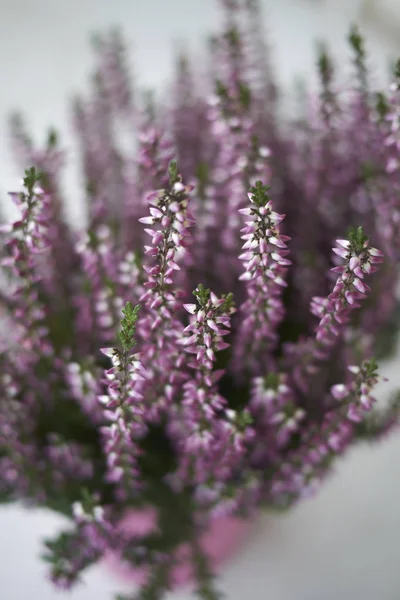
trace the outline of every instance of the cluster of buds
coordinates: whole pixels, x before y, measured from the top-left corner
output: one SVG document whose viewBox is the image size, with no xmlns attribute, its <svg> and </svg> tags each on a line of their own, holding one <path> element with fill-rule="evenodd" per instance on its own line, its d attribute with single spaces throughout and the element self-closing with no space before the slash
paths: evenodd
<svg viewBox="0 0 400 600">
<path fill-rule="evenodd" d="M 76 362 L 67 363 L 65 376 L 70 388 L 71 394 L 77 401 L 85 413 L 93 420 L 99 422 L 99 418 L 101 413 L 98 403 L 98 396 L 100 392 L 98 379 L 97 378 L 98 373 L 93 368 L 85 367 Z"/>
<path fill-rule="evenodd" d="M 296 404 L 296 396 L 288 381 L 288 377 L 286 373 L 276 374 L 272 372 L 268 376 L 262 377 L 255 377 L 253 380 L 253 388 L 250 407 L 254 415 L 255 421 L 259 430 L 263 429 L 265 433 L 270 439 L 270 444 L 269 451 L 275 452 L 277 447 L 281 448 L 286 446 L 292 435 L 299 430 L 301 423 L 305 416 L 305 410 Z"/>
<path fill-rule="evenodd" d="M 372 394 L 372 392 L 379 379 L 377 372 L 377 365 L 374 359 L 365 362 L 361 367 L 354 365 L 349 365 L 348 370 L 355 376 L 353 381 L 347 384 L 337 384 L 332 387 L 330 391 L 333 397 L 346 407 L 347 414 L 347 418 L 356 423 L 361 422 L 365 413 L 371 411 L 376 400 Z"/>
<path fill-rule="evenodd" d="M 94 474 L 94 466 L 92 460 L 84 455 L 84 450 L 78 443 L 70 442 L 67 443 L 54 433 L 48 436 L 46 451 L 46 458 L 52 464 L 53 470 L 54 484 L 64 484 L 72 478 L 83 482 L 92 479 Z"/>
</svg>

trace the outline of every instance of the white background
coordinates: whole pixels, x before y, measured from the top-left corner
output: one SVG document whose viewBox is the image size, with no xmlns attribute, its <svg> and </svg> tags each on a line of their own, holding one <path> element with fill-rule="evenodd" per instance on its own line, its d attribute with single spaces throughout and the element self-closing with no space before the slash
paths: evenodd
<svg viewBox="0 0 400 600">
<path fill-rule="evenodd" d="M 230 600 L 331 600 L 400 600 L 400 437 L 400 433 L 375 447 L 360 447 L 352 451 L 317 498 L 302 504 L 289 515 L 281 517 L 266 515 L 260 518 L 248 543 L 223 573 L 220 584 Z M 5 190 L 17 188 L 20 176 L 13 167 L 8 147 L 6 116 L 15 107 L 26 113 L 33 133 L 40 141 L 48 126 L 55 124 L 62 133 L 65 145 L 72 152 L 72 141 L 69 128 L 68 98 L 85 87 L 91 64 L 88 34 L 120 24 L 132 46 L 136 75 L 141 85 L 161 87 L 168 77 L 176 44 L 185 42 L 197 52 L 206 32 L 216 27 L 217 13 L 214 0 L 36 0 L 0 0 L 0 203 L 5 203 Z M 400 56 L 400 0 L 385 0 L 362 3 L 354 0 L 270 0 L 266 5 L 266 21 L 274 47 L 274 67 L 283 85 L 289 86 L 294 75 L 309 75 L 315 61 L 314 46 L 316 39 L 326 38 L 342 64 L 347 51 L 344 40 L 349 22 L 357 18 L 363 22 L 370 41 L 370 63 L 379 79 L 384 80 L 389 58 Z M 62 518 L 43 511 L 30 512 L 18 507 L 0 507 L 0 600 L 48 600 L 61 597 L 45 580 L 44 569 L 38 557 L 41 537 L 53 534 L 62 524 Z M 89 570 L 84 585 L 66 597 L 72 600 L 111 600 L 111 592 L 122 591 L 124 586 L 112 578 L 102 565 Z M 75 169 L 70 165 L 66 180 L 71 210 L 78 216 L 80 198 Z M 383 368 L 391 381 L 382 388 L 382 397 L 400 381 L 398 357 Z M 188 598 L 190 594 L 183 592 L 175 597 Z"/>
</svg>

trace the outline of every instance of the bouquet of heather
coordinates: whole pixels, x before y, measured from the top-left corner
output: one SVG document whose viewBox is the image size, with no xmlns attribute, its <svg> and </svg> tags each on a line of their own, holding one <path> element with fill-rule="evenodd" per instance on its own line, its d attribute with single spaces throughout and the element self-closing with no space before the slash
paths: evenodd
<svg viewBox="0 0 400 600">
<path fill-rule="evenodd" d="M 291 121 L 278 116 L 278 91 L 272 80 L 256 1 L 221 0 L 223 26 L 211 43 L 213 58 L 205 76 L 193 72 L 188 57 L 181 58 L 168 100 L 161 104 L 148 95 L 132 94 L 123 46 L 118 33 L 96 39 L 97 66 L 90 98 L 75 103 L 74 122 L 80 145 L 88 221 L 82 230 L 67 224 L 59 181 L 64 157 L 54 131 L 43 149 L 32 144 L 19 117 L 13 120 L 14 143 L 25 172 L 22 191 L 10 194 L 21 213 L 16 223 L 1 225 L 2 246 L 0 380 L 0 499 L 48 507 L 71 517 L 71 527 L 46 544 L 45 556 L 55 585 L 68 589 L 79 580 L 84 569 L 111 551 L 133 566 L 146 567 L 147 577 L 137 597 L 156 600 L 172 586 L 182 544 L 188 549 L 200 598 L 217 599 L 209 562 L 199 540 L 215 519 L 232 514 L 249 518 L 263 506 L 287 508 L 315 491 L 331 472 L 336 459 L 361 439 L 379 439 L 398 423 L 399 401 L 396 395 L 382 408 L 375 407 L 374 388 L 379 378 L 376 360 L 393 350 L 399 319 L 395 292 L 400 254 L 400 68 L 388 93 L 372 91 L 366 66 L 364 42 L 355 27 L 348 38 L 354 61 L 354 82 L 346 86 L 337 81 L 333 64 L 325 49 L 319 54 L 320 95 L 307 95 L 302 118 Z M 120 523 L 131 510 L 153 509 L 156 527 L 146 533 L 128 533 Z M 133 158 L 117 133 L 123 129 L 137 147 Z"/>
</svg>

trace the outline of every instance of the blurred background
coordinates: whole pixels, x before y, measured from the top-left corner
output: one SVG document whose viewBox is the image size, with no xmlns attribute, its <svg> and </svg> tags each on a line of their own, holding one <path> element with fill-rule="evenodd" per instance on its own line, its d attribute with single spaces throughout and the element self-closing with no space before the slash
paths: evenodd
<svg viewBox="0 0 400 600">
<path fill-rule="evenodd" d="M 65 180 L 72 217 L 80 216 L 80 190 L 70 126 L 69 101 L 74 94 L 85 90 L 92 63 L 89 35 L 117 25 L 121 27 L 130 46 L 134 77 L 140 86 L 162 90 L 168 80 L 177 48 L 184 48 L 199 57 L 206 34 L 218 27 L 217 0 L 27 0 L 0 0 L 0 203 L 5 203 L 6 190 L 19 188 L 20 173 L 14 168 L 8 141 L 7 116 L 15 109 L 25 113 L 33 136 L 41 141 L 52 124 L 57 128 L 68 151 L 69 163 Z M 374 447 L 360 446 L 338 465 L 337 472 L 316 498 L 304 503 L 288 515 L 261 515 L 247 544 L 224 570 L 220 584 L 228 599 L 277 600 L 400 600 L 400 434 Z M 314 84 L 315 45 L 318 40 L 325 40 L 342 67 L 347 54 L 346 36 L 351 22 L 357 22 L 367 38 L 370 66 L 378 84 L 386 84 L 390 62 L 400 56 L 400 0 L 263 0 L 265 24 L 272 46 L 274 71 L 282 87 L 290 94 L 296 78 L 304 78 Z M 31 511 L 15 506 L 0 508 L 0 600 L 49 600 L 61 597 L 45 579 L 45 570 L 39 558 L 41 538 L 52 534 L 62 523 L 62 518 L 43 511 Z M 113 593 L 125 587 L 101 565 L 90 570 L 84 584 L 67 597 L 73 600 L 110 600 Z M 382 397 L 399 384 L 400 348 L 397 357 L 381 369 L 391 381 L 381 386 Z M 173 595 L 182 600 L 190 597 L 189 591 Z"/>
</svg>

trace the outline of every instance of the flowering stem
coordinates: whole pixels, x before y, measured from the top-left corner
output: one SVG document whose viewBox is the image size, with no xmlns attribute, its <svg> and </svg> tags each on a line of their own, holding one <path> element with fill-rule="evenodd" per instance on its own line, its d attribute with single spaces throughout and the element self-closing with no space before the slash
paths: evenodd
<svg viewBox="0 0 400 600">
<path fill-rule="evenodd" d="M 375 248 L 369 246 L 369 242 L 361 226 L 350 235 L 350 240 L 337 240 L 338 246 L 333 249 L 336 254 L 345 260 L 345 265 L 334 267 L 332 271 L 340 274 L 331 294 L 326 298 L 314 297 L 311 304 L 311 312 L 320 318 L 316 331 L 315 338 L 308 340 L 306 346 L 302 341 L 298 347 L 299 354 L 294 374 L 296 382 L 302 390 L 306 392 L 308 377 L 316 373 L 319 367 L 318 363 L 327 359 L 332 348 L 341 334 L 352 310 L 360 307 L 359 300 L 365 299 L 367 292 L 371 290 L 364 281 L 364 277 L 376 271 L 376 265 L 383 261 L 383 254 Z"/>
<path fill-rule="evenodd" d="M 286 242 L 290 239 L 280 233 L 279 225 L 285 217 L 273 211 L 267 188 L 259 180 L 248 194 L 251 206 L 238 210 L 242 214 L 251 218 L 242 230 L 242 239 L 246 241 L 243 246 L 244 252 L 238 257 L 244 262 L 245 272 L 238 278 L 246 284 L 247 298 L 241 307 L 242 320 L 238 328 L 234 359 L 235 369 L 244 373 L 249 371 L 253 375 L 258 375 L 271 365 L 271 352 L 274 348 L 278 338 L 277 329 L 284 316 L 284 308 L 282 298 L 282 290 L 286 285 L 286 267 L 292 263 L 284 257 L 288 254 Z"/>
</svg>

